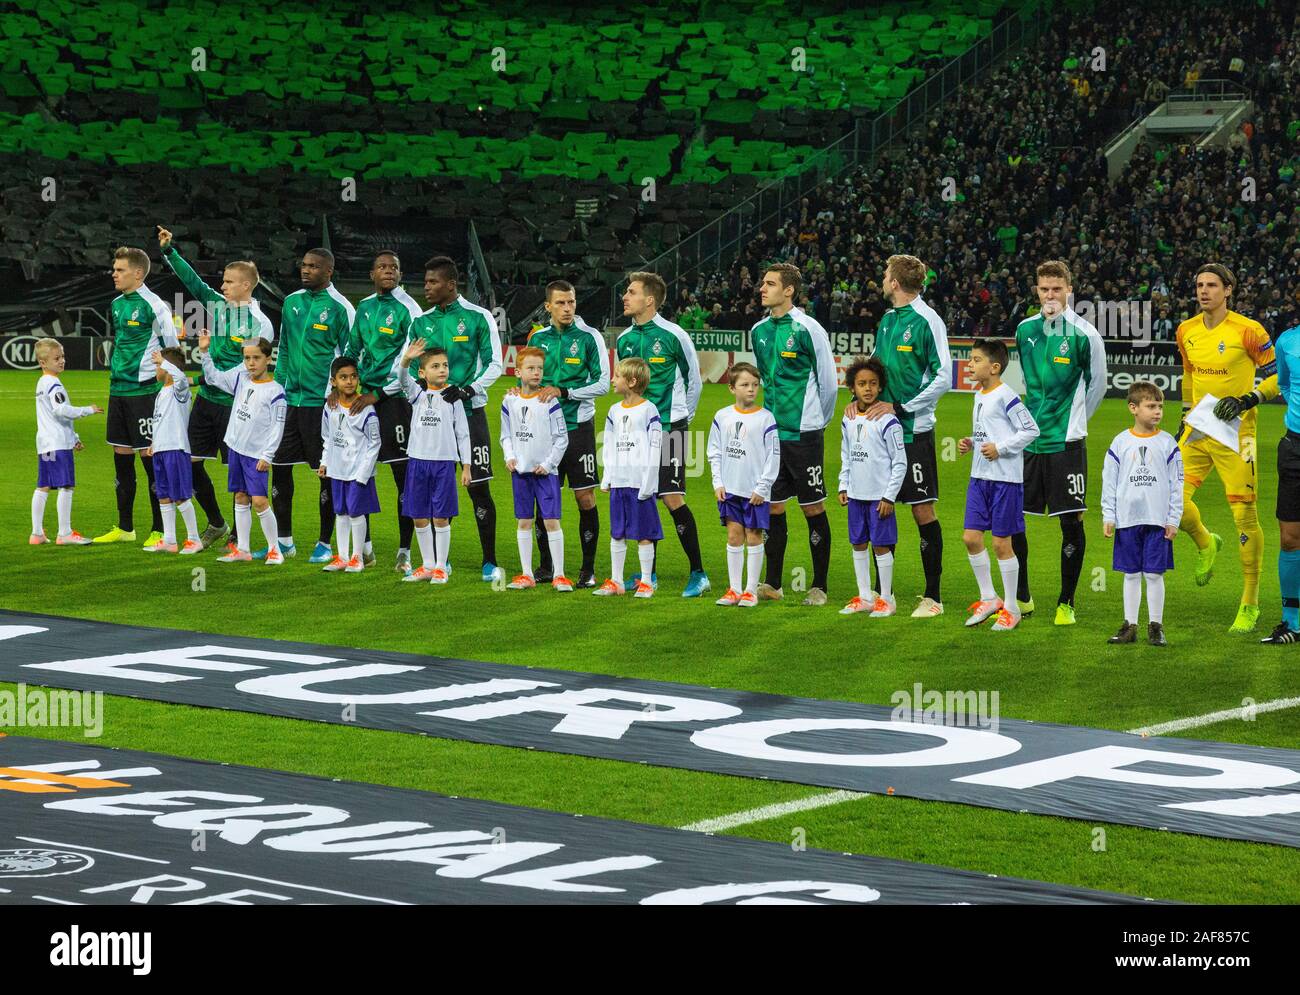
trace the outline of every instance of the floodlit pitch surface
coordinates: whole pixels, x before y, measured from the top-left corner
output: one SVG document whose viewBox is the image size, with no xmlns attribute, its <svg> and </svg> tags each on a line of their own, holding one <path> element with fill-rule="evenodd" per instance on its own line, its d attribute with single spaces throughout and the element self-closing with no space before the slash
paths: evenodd
<svg viewBox="0 0 1300 995">
<path fill-rule="evenodd" d="M 942 443 L 969 432 L 971 396 L 951 394 L 940 405 L 938 431 L 947 615 L 923 622 L 906 617 L 923 587 L 914 526 L 903 508 L 895 581 L 901 616 L 887 621 L 835 614 L 854 591 L 844 511 L 831 501 L 834 544 L 828 607 L 802 608 L 787 578 L 787 601 L 744 613 L 679 598 L 687 567 L 671 528 L 661 549 L 659 593 L 649 603 L 532 591 L 495 591 L 478 580 L 479 545 L 471 517 L 453 523 L 453 580 L 446 588 L 400 584 L 391 567 L 396 538 L 393 482 L 381 466 L 377 483 L 385 511 L 373 521 L 380 568 L 360 576 L 323 574 L 304 560 L 317 532 L 316 483 L 299 467 L 294 530 L 301 556 L 279 569 L 214 563 L 216 552 L 189 558 L 151 556 L 132 546 L 66 548 L 26 546 L 35 473 L 33 389 L 37 374 L 0 373 L 1 458 L 8 471 L 0 502 L 8 552 L 0 583 L 0 607 L 149 625 L 408 651 L 881 704 L 920 681 L 924 689 L 997 692 L 1000 716 L 1125 730 L 1300 695 L 1300 652 L 1257 644 L 1280 614 L 1273 519 L 1274 453 L 1283 413 L 1273 405 L 1261 412 L 1260 505 L 1266 540 L 1260 633 L 1244 638 L 1227 635 L 1241 589 L 1232 522 L 1217 478 L 1203 486 L 1199 500 L 1206 523 L 1226 539 L 1212 584 L 1198 589 L 1191 578 L 1192 544 L 1179 536 L 1165 607 L 1169 648 L 1105 645 L 1121 620 L 1119 577 L 1110 570 L 1110 542 L 1100 536 L 1100 464 L 1108 441 L 1130 422 L 1124 403 L 1108 399 L 1091 423 L 1087 560 L 1078 598 L 1079 625 L 1052 626 L 1059 573 L 1059 527 L 1051 520 L 1030 519 L 1031 573 L 1038 612 L 1010 634 L 966 630 L 961 623 L 976 590 L 959 533 L 969 464 Z M 766 818 L 724 830 L 741 835 L 1184 901 L 1289 902 L 1300 896 L 1300 855 L 1290 849 L 875 795 L 790 812 L 778 806 L 826 793 L 800 786 L 109 697 L 101 744 L 409 787 L 563 811 L 679 826 L 766 806 Z M 78 455 L 73 527 L 90 536 L 115 523 L 112 464 L 100 415 L 77 423 L 88 450 Z M 696 473 L 687 483 L 716 597 L 725 586 L 724 533 L 718 524 L 702 450 L 711 414 L 731 400 L 726 388 L 706 385 L 696 422 Z M 1261 745 L 1300 748 L 1300 708 L 1202 726 L 1182 735 Z M 509 574 L 517 568 L 508 482 L 495 452 L 499 560 Z M 107 403 L 105 374 L 72 372 L 63 376 L 74 404 Z M 792 516 L 786 569 L 810 569 L 805 527 Z M 579 559 L 576 506 L 565 498 L 566 563 L 574 576 Z M 838 477 L 838 423 L 827 434 L 827 481 Z M 142 473 L 135 520 L 141 540 L 149 526 Z M 24 729 L 22 734 L 77 738 L 78 729 Z M 1177 399 L 1166 402 L 1165 429 L 1177 426 Z M 607 532 L 596 562 L 608 567 Z M 51 500 L 46 532 L 55 532 Z"/>
</svg>

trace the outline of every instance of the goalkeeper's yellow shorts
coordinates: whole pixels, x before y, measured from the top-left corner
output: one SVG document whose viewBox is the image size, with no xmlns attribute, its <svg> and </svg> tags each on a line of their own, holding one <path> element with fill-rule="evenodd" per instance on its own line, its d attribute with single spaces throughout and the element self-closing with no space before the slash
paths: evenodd
<svg viewBox="0 0 1300 995">
<path fill-rule="evenodd" d="M 1253 434 L 1240 436 L 1241 453 L 1232 450 L 1212 438 L 1202 437 L 1190 443 L 1185 441 L 1180 444 L 1186 482 L 1193 490 L 1200 487 L 1213 469 L 1217 470 L 1229 502 L 1255 502 L 1257 498 L 1256 449 L 1256 438 Z"/>
</svg>

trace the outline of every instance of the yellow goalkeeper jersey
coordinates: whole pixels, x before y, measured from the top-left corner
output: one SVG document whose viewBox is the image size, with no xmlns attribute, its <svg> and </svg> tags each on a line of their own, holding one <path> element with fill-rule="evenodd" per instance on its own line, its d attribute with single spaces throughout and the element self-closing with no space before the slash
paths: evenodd
<svg viewBox="0 0 1300 995">
<path fill-rule="evenodd" d="M 1182 389 L 1184 406 L 1195 406 L 1206 393 L 1219 398 L 1245 395 L 1255 388 L 1256 370 L 1264 379 L 1258 388 L 1266 399 L 1277 397 L 1278 391 L 1274 347 L 1268 334 L 1260 323 L 1229 309 L 1224 320 L 1213 328 L 1207 328 L 1201 313 L 1178 325 L 1176 338 L 1184 370 Z M 1257 409 L 1251 409 L 1242 415 L 1241 434 L 1255 434 Z"/>
</svg>

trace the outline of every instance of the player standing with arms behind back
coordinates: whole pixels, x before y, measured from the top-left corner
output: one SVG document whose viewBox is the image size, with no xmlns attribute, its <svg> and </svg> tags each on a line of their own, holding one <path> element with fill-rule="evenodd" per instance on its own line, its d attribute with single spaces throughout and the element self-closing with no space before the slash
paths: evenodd
<svg viewBox="0 0 1300 995">
<path fill-rule="evenodd" d="M 1218 263 L 1207 263 L 1196 272 L 1195 285 L 1201 313 L 1179 324 L 1176 337 L 1183 364 L 1183 418 L 1179 438 L 1185 472 L 1183 517 L 1179 528 L 1191 536 L 1198 549 L 1195 579 L 1202 586 L 1210 581 L 1221 538 L 1207 529 L 1192 497 L 1213 469 L 1219 473 L 1237 529 L 1244 585 L 1238 613 L 1228 632 L 1243 633 L 1255 630 L 1259 614 L 1258 589 L 1264 538 L 1257 518 L 1256 405 L 1279 394 L 1274 349 L 1268 334 L 1258 322 L 1227 308 L 1236 281 L 1230 270 Z M 1213 415 L 1228 422 L 1241 416 L 1237 452 L 1185 425 L 1187 414 L 1207 393 L 1219 398 Z M 1253 386 L 1257 368 L 1264 379 L 1257 389 Z"/>
</svg>

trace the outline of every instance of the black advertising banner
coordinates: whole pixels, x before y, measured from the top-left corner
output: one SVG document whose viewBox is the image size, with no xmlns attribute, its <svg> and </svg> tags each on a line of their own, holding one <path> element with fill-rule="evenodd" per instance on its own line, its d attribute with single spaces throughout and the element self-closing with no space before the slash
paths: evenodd
<svg viewBox="0 0 1300 995">
<path fill-rule="evenodd" d="M 48 740 L 0 736 L 0 904 L 269 905 L 334 903 L 382 905 L 427 904 L 875 904 L 1139 902 L 1138 898 L 893 860 L 845 855 L 772 843 L 558 813 L 415 791 Z"/>
<path fill-rule="evenodd" d="M 1180 739 L 1151 739 L 1114 731 L 1005 719 L 989 713 L 973 692 L 950 692 L 935 710 L 918 688 L 913 708 L 808 699 L 528 667 L 123 625 L 0 611 L 0 680 L 431 735 L 440 737 L 869 792 L 875 792 L 1300 847 L 1300 751 Z M 4 695 L 0 695 L 0 727 L 21 725 L 23 704 L 13 700 L 6 723 Z"/>
</svg>

